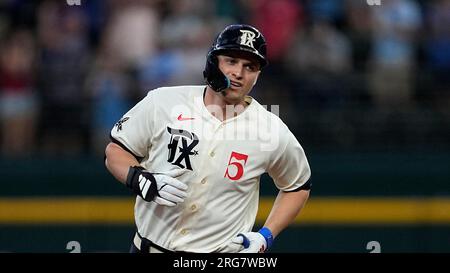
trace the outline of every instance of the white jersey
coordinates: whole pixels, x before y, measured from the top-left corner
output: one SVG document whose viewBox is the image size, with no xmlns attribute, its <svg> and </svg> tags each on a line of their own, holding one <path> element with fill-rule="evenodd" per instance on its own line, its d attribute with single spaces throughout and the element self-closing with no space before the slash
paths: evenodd
<svg viewBox="0 0 450 273">
<path fill-rule="evenodd" d="M 221 122 L 209 112 L 203 101 L 205 86 L 181 86 L 161 88 L 150 91 L 147 96 L 122 117 L 111 131 L 111 139 L 139 158 L 141 165 L 151 172 L 162 173 L 172 169 L 181 168 L 188 170 L 178 179 L 188 185 L 187 197 L 184 202 L 174 207 L 161 206 L 153 202 L 146 202 L 138 195 L 135 206 L 135 220 L 139 234 L 161 247 L 174 251 L 201 252 L 225 252 L 230 251 L 226 246 L 233 237 L 242 232 L 248 232 L 252 230 L 258 209 L 260 180 L 261 175 L 267 172 L 272 178 L 277 188 L 284 191 L 296 190 L 308 181 L 310 174 L 310 168 L 303 149 L 295 137 L 278 117 L 268 111 L 254 99 L 247 97 L 248 106 L 241 114 Z"/>
</svg>

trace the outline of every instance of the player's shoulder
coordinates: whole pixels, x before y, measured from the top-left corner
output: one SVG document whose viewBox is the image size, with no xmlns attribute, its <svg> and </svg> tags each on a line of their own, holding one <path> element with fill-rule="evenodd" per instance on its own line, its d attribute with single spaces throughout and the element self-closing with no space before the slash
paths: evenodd
<svg viewBox="0 0 450 273">
<path fill-rule="evenodd" d="M 189 86 L 175 86 L 161 87 L 148 91 L 146 97 L 143 99 L 152 103 L 154 107 L 162 107 L 167 108 L 176 105 L 187 104 L 185 103 L 193 102 L 192 98 L 197 96 L 201 96 L 204 86 L 197 86 L 191 85 Z"/>
<path fill-rule="evenodd" d="M 183 97 L 191 95 L 193 93 L 201 93 L 204 88 L 204 86 L 198 85 L 186 85 L 182 86 L 173 86 L 161 87 L 148 91 L 148 94 L 154 96 L 154 97 L 163 98 L 168 97 L 166 98 L 174 99 L 175 96 L 179 96 Z"/>
<path fill-rule="evenodd" d="M 279 139 L 279 144 L 291 142 L 294 138 L 298 142 L 295 135 L 292 132 L 286 123 L 280 118 L 279 113 L 279 105 L 261 105 L 257 100 L 253 99 L 252 102 L 253 108 L 253 112 L 257 114 L 253 117 L 257 120 L 255 124 L 260 132 L 262 131 L 262 135 L 265 132 L 271 135 L 273 139 Z"/>
<path fill-rule="evenodd" d="M 252 98 L 252 104 L 254 111 L 258 116 L 258 121 L 269 122 L 274 123 L 280 126 L 284 129 L 288 129 L 286 124 L 284 122 L 279 116 L 279 106 L 277 105 L 263 105 L 259 103 L 256 99 Z"/>
</svg>

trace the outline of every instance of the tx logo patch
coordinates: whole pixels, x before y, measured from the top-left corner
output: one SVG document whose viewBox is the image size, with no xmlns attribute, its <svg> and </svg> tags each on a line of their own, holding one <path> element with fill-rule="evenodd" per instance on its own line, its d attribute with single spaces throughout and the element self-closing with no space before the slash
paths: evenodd
<svg viewBox="0 0 450 273">
<path fill-rule="evenodd" d="M 122 128 L 123 123 L 127 121 L 128 119 L 129 121 L 129 117 L 124 117 L 117 122 L 114 126 L 114 127 L 118 128 L 116 129 L 118 133 L 120 130 L 121 132 Z"/>
<path fill-rule="evenodd" d="M 168 158 L 168 162 L 181 168 L 186 169 L 193 170 L 190 160 L 190 156 L 194 155 L 198 155 L 198 151 L 192 150 L 199 142 L 198 137 L 194 133 L 179 129 L 174 129 L 167 126 L 167 130 L 171 135 L 170 142 L 168 146 L 169 151 Z"/>
</svg>

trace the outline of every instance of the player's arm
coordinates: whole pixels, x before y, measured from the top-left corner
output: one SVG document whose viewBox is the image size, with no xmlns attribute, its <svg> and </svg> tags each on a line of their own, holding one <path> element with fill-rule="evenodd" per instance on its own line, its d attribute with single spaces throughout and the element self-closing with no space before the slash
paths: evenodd
<svg viewBox="0 0 450 273">
<path fill-rule="evenodd" d="M 106 148 L 105 153 L 106 155 L 105 164 L 107 168 L 115 178 L 132 190 L 136 194 L 146 201 L 149 202 L 153 201 L 159 205 L 174 206 L 178 203 L 183 202 L 186 195 L 187 185 L 181 182 L 176 178 L 183 174 L 185 171 L 181 169 L 176 169 L 168 171 L 164 173 L 151 173 L 141 166 L 134 155 L 124 149 L 120 145 L 113 143 L 109 143 Z"/>
<path fill-rule="evenodd" d="M 264 225 L 266 227 L 270 230 L 274 238 L 292 222 L 300 212 L 305 205 L 309 197 L 310 190 L 300 190 L 291 192 L 279 191 L 278 195 L 274 203 L 270 213 Z"/>
<path fill-rule="evenodd" d="M 153 100 L 152 91 L 147 96 L 126 113 L 116 124 L 111 131 L 110 137 L 112 142 L 107 145 L 105 152 L 105 163 L 106 167 L 117 180 L 124 184 L 135 194 L 148 202 L 154 202 L 160 205 L 173 206 L 183 201 L 186 196 L 187 185 L 176 178 L 183 174 L 185 170 L 172 166 L 167 166 L 167 169 L 156 170 L 158 172 L 151 172 L 139 164 L 148 155 L 151 144 L 151 137 L 153 133 L 155 106 Z"/>
<path fill-rule="evenodd" d="M 244 253 L 248 253 L 265 252 L 272 245 L 274 238 L 292 222 L 300 212 L 308 200 L 310 189 L 309 188 L 288 192 L 280 190 L 269 215 L 265 222 L 264 226 L 257 232 L 250 232 L 240 233 L 237 237 L 233 238 L 232 243 L 243 246 L 245 248 L 239 252 Z"/>
<path fill-rule="evenodd" d="M 105 162 L 106 167 L 113 176 L 119 181 L 124 184 L 126 184 L 126 181 L 129 170 L 130 167 L 140 165 L 134 155 L 125 150 L 116 143 L 110 142 L 107 146 L 105 152 L 106 157 Z"/>
</svg>

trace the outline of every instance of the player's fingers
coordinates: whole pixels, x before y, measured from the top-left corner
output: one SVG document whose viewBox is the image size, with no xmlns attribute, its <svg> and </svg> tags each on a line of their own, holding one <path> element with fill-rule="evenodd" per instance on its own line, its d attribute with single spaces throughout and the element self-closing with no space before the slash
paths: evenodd
<svg viewBox="0 0 450 273">
<path fill-rule="evenodd" d="M 163 173 L 164 174 L 170 177 L 176 178 L 188 172 L 188 170 L 187 169 L 183 169 L 179 168 L 180 169 L 173 169 Z"/>
<path fill-rule="evenodd" d="M 252 251 L 253 250 L 249 248 L 245 248 L 242 250 L 238 252 L 241 253 L 254 253 L 256 252 Z"/>
<path fill-rule="evenodd" d="M 183 191 L 186 191 L 188 187 L 185 183 L 183 183 L 177 179 L 167 176 L 166 175 L 163 179 L 163 182 L 176 188 Z"/>
<path fill-rule="evenodd" d="M 223 253 L 224 252 L 229 253 L 237 253 L 243 249 L 243 246 L 241 244 L 237 243 L 236 243 L 231 240 L 224 249 Z"/>
<path fill-rule="evenodd" d="M 242 245 L 245 247 L 243 248 L 248 248 L 250 246 L 250 242 L 249 238 L 245 235 L 241 233 L 237 235 L 237 237 L 241 237 L 242 239 Z"/>
<path fill-rule="evenodd" d="M 187 196 L 187 195 L 186 191 L 181 190 L 172 186 L 168 184 L 167 184 L 161 188 L 160 193 L 161 194 L 163 192 L 167 192 L 174 195 L 178 196 L 182 198 L 186 198 Z"/>
<path fill-rule="evenodd" d="M 174 203 L 179 203 L 184 202 L 184 199 L 181 198 L 175 195 L 168 193 L 169 192 L 160 191 L 159 193 L 160 197 Z"/>
<path fill-rule="evenodd" d="M 167 206 L 171 207 L 176 205 L 176 203 L 172 202 L 171 202 L 160 197 L 156 197 L 154 200 L 154 202 L 160 205 Z"/>
<path fill-rule="evenodd" d="M 242 245 L 244 240 L 242 236 L 237 236 L 233 238 L 232 241 L 233 243 Z"/>
</svg>

